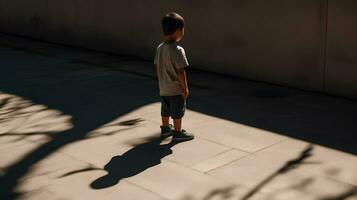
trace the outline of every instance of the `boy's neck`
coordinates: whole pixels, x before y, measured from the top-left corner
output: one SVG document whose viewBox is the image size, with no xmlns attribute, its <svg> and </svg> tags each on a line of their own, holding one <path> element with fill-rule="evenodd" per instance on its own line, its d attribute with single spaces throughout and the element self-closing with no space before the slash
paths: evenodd
<svg viewBox="0 0 357 200">
<path fill-rule="evenodd" d="M 168 37 L 166 36 L 164 40 L 166 43 L 176 43 L 176 39 L 172 37 Z"/>
</svg>

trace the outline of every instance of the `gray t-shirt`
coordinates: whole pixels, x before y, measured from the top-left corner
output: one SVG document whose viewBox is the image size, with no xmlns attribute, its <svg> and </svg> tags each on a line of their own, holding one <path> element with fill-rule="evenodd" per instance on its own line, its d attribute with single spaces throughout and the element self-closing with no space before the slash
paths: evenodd
<svg viewBox="0 0 357 200">
<path fill-rule="evenodd" d="M 159 82 L 160 96 L 173 96 L 182 94 L 182 87 L 179 82 L 178 75 L 178 71 L 179 69 L 187 67 L 189 64 L 186 57 L 184 49 L 173 42 L 162 42 L 157 48 L 154 63 L 156 65 L 156 69 Z"/>
</svg>

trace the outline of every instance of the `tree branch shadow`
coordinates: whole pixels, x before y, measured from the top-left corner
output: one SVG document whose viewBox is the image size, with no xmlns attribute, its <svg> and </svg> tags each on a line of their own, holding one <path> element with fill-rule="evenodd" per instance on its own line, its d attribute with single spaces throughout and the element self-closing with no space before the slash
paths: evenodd
<svg viewBox="0 0 357 200">
<path fill-rule="evenodd" d="M 327 197 L 320 198 L 319 200 L 346 200 L 351 197 L 357 197 L 357 187 L 355 187 L 351 188 L 352 189 L 346 191 L 346 192 L 336 195 Z"/>
<path fill-rule="evenodd" d="M 120 133 L 137 127 L 141 125 L 142 119 L 135 119 L 123 121 L 113 125 L 124 128 L 113 128 L 118 130 L 111 132 L 106 132 L 101 135 L 90 135 L 91 132 L 116 118 L 144 105 L 156 102 L 156 97 L 151 95 L 153 91 L 139 92 L 138 94 L 126 95 L 125 97 L 112 95 L 109 91 L 105 92 L 112 97 L 103 104 L 103 98 L 98 98 L 96 93 L 90 93 L 86 96 L 90 101 L 86 100 L 85 107 L 82 106 L 83 93 L 80 88 L 75 88 L 68 94 L 69 85 L 62 85 L 61 91 L 53 91 L 53 93 L 47 91 L 43 93 L 51 98 L 40 98 L 41 101 L 45 100 L 45 105 L 34 103 L 19 96 L 9 94 L 12 90 L 5 92 L 0 92 L 0 103 L 1 107 L 0 112 L 0 126 L 5 127 L 0 129 L 0 138 L 11 137 L 15 138 L 12 142 L 23 140 L 35 136 L 43 136 L 47 139 L 37 147 L 29 152 L 23 157 L 6 168 L 0 175 L 0 199 L 18 199 L 23 193 L 16 190 L 17 186 L 21 183 L 21 178 L 29 172 L 32 166 L 49 156 L 65 145 L 81 140 L 108 136 Z M 88 116 L 87 108 L 101 111 L 101 116 Z M 58 110 L 50 109 L 50 105 L 59 109 Z M 94 170 L 91 168 L 81 170 L 87 171 Z M 64 115 L 63 112 L 70 113 L 72 115 Z M 4 100 L 3 95 L 9 96 Z M 53 98 L 60 99 L 60 101 L 53 100 Z M 92 81 L 91 84 L 99 84 Z M 29 99 L 34 99 L 30 95 Z M 64 126 L 59 126 L 62 122 Z M 67 177 L 72 174 L 66 174 Z M 18 93 L 16 90 L 12 92 Z M 66 96 L 69 98 L 62 98 Z"/>
<path fill-rule="evenodd" d="M 305 161 L 305 160 L 313 155 L 312 152 L 314 148 L 312 144 L 310 144 L 301 152 L 297 158 L 287 161 L 284 165 L 265 179 L 258 184 L 239 200 L 247 200 L 250 198 L 259 191 L 266 185 L 274 179 L 281 174 L 287 173 L 292 170 L 295 169 L 302 164 L 307 164 Z"/>
<path fill-rule="evenodd" d="M 287 173 L 297 168 L 303 164 L 316 164 L 319 162 L 309 162 L 305 160 L 313 155 L 314 146 L 310 143 L 306 148 L 301 151 L 297 157 L 288 161 L 282 166 L 273 173 L 266 178 L 251 189 L 243 196 L 238 199 L 243 200 L 248 200 L 260 191 L 265 186 L 275 179 L 279 175 Z M 201 199 L 204 200 L 209 200 L 218 198 L 222 199 L 230 199 L 234 197 L 234 190 L 237 189 L 237 186 L 229 186 L 227 187 L 215 189 L 210 192 Z M 303 188 L 308 186 L 313 180 L 311 179 L 307 179 L 300 183 L 291 187 L 296 188 Z M 185 198 L 185 200 L 189 200 L 194 199 L 189 196 Z M 270 199 L 275 199 L 273 198 L 267 198 Z"/>
</svg>

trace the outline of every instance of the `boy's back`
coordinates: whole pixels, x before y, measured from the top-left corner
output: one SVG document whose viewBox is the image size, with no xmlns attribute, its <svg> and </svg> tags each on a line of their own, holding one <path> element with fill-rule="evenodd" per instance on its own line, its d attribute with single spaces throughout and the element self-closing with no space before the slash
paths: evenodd
<svg viewBox="0 0 357 200">
<path fill-rule="evenodd" d="M 162 42 L 157 48 L 156 54 L 154 62 L 157 68 L 157 73 L 159 81 L 160 96 L 173 96 L 182 94 L 182 87 L 178 79 L 178 71 L 183 68 L 187 67 L 189 65 L 183 48 L 179 46 L 174 42 Z"/>
<path fill-rule="evenodd" d="M 159 82 L 159 86 L 161 99 L 161 115 L 162 119 L 161 134 L 162 138 L 173 136 L 173 141 L 185 141 L 194 139 L 194 135 L 181 128 L 182 120 L 185 113 L 186 105 L 186 100 L 189 95 L 189 91 L 185 69 L 188 65 L 184 49 L 176 44 L 184 37 L 184 25 L 185 23 L 183 17 L 175 13 L 170 13 L 162 18 L 162 25 L 164 36 L 165 34 L 164 42 L 157 47 L 154 62 L 156 66 L 157 74 Z M 172 118 L 174 123 L 174 127 L 170 123 L 170 118 Z"/>
</svg>

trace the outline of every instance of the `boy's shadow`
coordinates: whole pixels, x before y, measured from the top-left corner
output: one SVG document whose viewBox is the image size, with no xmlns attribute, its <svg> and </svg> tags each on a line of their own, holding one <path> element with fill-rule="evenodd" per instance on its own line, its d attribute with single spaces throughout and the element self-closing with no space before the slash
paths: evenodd
<svg viewBox="0 0 357 200">
<path fill-rule="evenodd" d="M 121 155 L 116 156 L 111 159 L 109 163 L 106 164 L 104 169 L 109 173 L 97 179 L 90 184 L 90 187 L 94 189 L 103 189 L 115 185 L 119 183 L 121 179 L 130 177 L 138 174 L 153 166 L 157 165 L 161 163 L 161 159 L 168 155 L 172 154 L 171 146 L 172 148 L 176 143 L 172 141 L 167 144 L 160 144 L 166 138 L 150 138 L 145 142 L 134 146 L 133 148 Z"/>
</svg>

